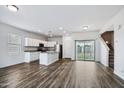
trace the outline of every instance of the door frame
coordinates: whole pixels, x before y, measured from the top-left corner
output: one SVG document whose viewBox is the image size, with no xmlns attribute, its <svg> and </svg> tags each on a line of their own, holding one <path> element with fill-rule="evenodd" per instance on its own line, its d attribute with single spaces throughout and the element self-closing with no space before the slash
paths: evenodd
<svg viewBox="0 0 124 93">
<path fill-rule="evenodd" d="M 95 58 L 96 50 L 96 44 L 95 40 L 91 39 L 92 40 L 75 40 L 75 60 L 78 61 L 95 61 L 95 60 L 96 56 Z M 94 41 L 94 60 L 76 60 L 76 41 Z M 85 50 L 84 49 L 84 54 L 85 54 Z M 84 55 L 84 56 L 85 56 L 85 55 Z"/>
</svg>

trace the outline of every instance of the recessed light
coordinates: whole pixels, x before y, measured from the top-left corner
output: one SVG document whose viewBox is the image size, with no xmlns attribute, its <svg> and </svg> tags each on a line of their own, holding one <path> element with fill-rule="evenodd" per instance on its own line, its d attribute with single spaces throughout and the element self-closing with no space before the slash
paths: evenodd
<svg viewBox="0 0 124 93">
<path fill-rule="evenodd" d="M 83 29 L 86 30 L 88 29 L 88 26 L 83 26 Z"/>
<path fill-rule="evenodd" d="M 13 12 L 17 12 L 19 9 L 17 6 L 13 5 L 7 5 L 8 9 Z"/>
<path fill-rule="evenodd" d="M 39 32 L 41 32 L 41 30 L 36 30 Z"/>
<path fill-rule="evenodd" d="M 65 29 L 63 32 L 64 33 L 66 33 Z"/>
<path fill-rule="evenodd" d="M 63 30 L 63 27 L 59 27 L 59 30 Z"/>
</svg>

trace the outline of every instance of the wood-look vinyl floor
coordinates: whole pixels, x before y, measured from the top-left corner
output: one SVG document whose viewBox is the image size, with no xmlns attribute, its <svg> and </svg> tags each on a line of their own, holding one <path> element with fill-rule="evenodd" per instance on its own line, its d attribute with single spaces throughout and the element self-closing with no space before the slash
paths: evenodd
<svg viewBox="0 0 124 93">
<path fill-rule="evenodd" d="M 28 63 L 30 64 L 26 63 L 20 64 L 0 69 L 0 87 L 3 88 L 9 87 L 10 88 L 16 88 L 14 87 L 23 88 L 120 88 L 124 87 L 124 81 L 119 78 L 115 75 L 113 74 L 111 69 L 105 67 L 99 63 L 91 62 L 78 62 L 67 60 L 61 60 L 49 66 L 44 66 L 37 63 L 39 62 Z"/>
</svg>

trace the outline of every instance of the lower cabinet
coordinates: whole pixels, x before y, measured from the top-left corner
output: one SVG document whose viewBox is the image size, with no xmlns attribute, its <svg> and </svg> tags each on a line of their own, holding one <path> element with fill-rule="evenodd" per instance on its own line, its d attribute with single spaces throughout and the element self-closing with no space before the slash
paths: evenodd
<svg viewBox="0 0 124 93">
<path fill-rule="evenodd" d="M 37 60 L 39 60 L 39 58 L 40 52 L 25 52 L 25 60 L 24 61 L 29 63 L 30 62 Z"/>
</svg>

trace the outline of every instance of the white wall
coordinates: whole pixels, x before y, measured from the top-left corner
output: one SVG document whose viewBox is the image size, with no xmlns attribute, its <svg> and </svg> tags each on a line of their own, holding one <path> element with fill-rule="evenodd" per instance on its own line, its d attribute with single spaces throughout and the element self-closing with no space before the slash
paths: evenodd
<svg viewBox="0 0 124 93">
<path fill-rule="evenodd" d="M 101 49 L 100 47 L 101 51 L 101 55 L 100 53 L 101 61 L 100 59 L 101 64 L 106 65 L 104 66 L 108 66 L 109 56 L 109 49 L 104 40 L 100 37 L 99 39 L 100 41 L 100 45 Z"/>
<path fill-rule="evenodd" d="M 63 36 L 63 58 L 70 58 L 74 59 L 73 56 L 74 51 L 74 47 L 73 40 L 71 36 Z"/>
<path fill-rule="evenodd" d="M 115 55 L 114 53 L 115 57 L 114 66 L 114 72 L 119 76 L 124 79 L 124 9 L 123 9 L 116 15 L 114 15 L 116 16 L 112 18 L 106 25 L 107 26 L 112 26 L 114 30 L 114 47 L 115 53 L 114 51 Z M 120 28 L 119 26 L 120 24 Z"/>
<path fill-rule="evenodd" d="M 13 27 L 3 24 L 0 23 L 0 68 L 3 67 L 12 65 L 24 62 L 24 37 L 28 37 L 44 40 L 48 39 L 47 38 L 41 35 L 36 34 L 27 32 Z M 20 35 L 22 40 L 21 50 L 20 54 L 16 55 L 10 55 L 12 56 L 8 55 L 8 42 L 7 44 L 8 40 L 8 33 L 11 33 Z"/>
<path fill-rule="evenodd" d="M 60 44 L 62 44 L 63 43 L 62 38 L 63 37 L 52 37 L 47 39 L 49 40 L 47 41 L 55 41 L 59 43 Z"/>
<path fill-rule="evenodd" d="M 94 32 L 90 32 L 76 33 L 71 34 L 68 36 L 63 36 L 63 57 L 66 58 L 73 58 L 71 59 L 75 60 L 75 40 L 95 40 L 96 48 L 95 46 L 96 51 L 95 54 L 96 58 L 95 59 L 96 61 L 100 61 L 100 44 L 98 43 L 100 43 L 98 39 L 97 39 L 99 35 L 99 32 L 97 31 L 92 31 Z"/>
</svg>

